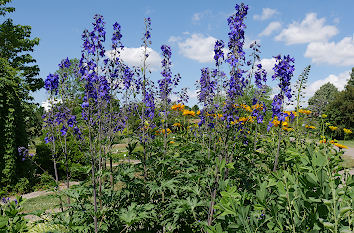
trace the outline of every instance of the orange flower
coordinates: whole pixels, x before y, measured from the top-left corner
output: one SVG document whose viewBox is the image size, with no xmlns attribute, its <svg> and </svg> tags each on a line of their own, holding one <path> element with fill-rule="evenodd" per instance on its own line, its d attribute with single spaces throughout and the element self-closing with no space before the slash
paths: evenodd
<svg viewBox="0 0 354 233">
<path fill-rule="evenodd" d="M 201 111 L 199 109 L 196 114 L 199 115 L 201 114 Z"/>
<path fill-rule="evenodd" d="M 272 124 L 276 127 L 280 125 L 280 121 L 279 121 L 275 119 L 272 121 Z"/>
<path fill-rule="evenodd" d="M 177 110 L 183 111 L 182 110 L 184 109 L 185 105 L 179 104 L 174 104 L 176 105 L 172 105 L 171 109 L 174 110 L 178 111 Z"/>
<path fill-rule="evenodd" d="M 171 144 L 176 143 L 173 141 L 168 142 Z"/>
<path fill-rule="evenodd" d="M 184 110 L 182 115 L 185 116 L 195 116 L 195 112 L 193 111 L 188 110 Z"/>
</svg>

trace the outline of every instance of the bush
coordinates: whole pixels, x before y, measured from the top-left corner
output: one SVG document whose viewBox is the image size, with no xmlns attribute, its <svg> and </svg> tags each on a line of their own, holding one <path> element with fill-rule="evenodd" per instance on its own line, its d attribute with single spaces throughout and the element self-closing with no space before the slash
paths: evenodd
<svg viewBox="0 0 354 233">
<path fill-rule="evenodd" d="M 22 194 L 26 193 L 30 191 L 31 191 L 31 187 L 32 187 L 30 184 L 29 180 L 26 178 L 20 178 L 18 182 L 15 186 L 14 189 L 17 193 Z"/>
</svg>

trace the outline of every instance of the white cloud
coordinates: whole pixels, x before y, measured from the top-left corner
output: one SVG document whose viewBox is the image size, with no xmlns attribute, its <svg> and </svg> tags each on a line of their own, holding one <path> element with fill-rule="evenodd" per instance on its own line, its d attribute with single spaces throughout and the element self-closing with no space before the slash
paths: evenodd
<svg viewBox="0 0 354 233">
<path fill-rule="evenodd" d="M 47 99 L 47 100 L 41 103 L 41 106 L 46 110 L 44 111 L 48 111 L 51 107 L 53 103 L 54 105 L 58 103 L 62 103 L 62 100 L 60 99 L 56 100 L 52 99 Z"/>
<path fill-rule="evenodd" d="M 209 10 L 204 10 L 206 11 L 194 13 L 192 18 L 192 22 L 194 23 L 198 23 L 201 19 L 207 16 L 211 15 L 211 11 Z"/>
<path fill-rule="evenodd" d="M 214 52 L 214 45 L 217 39 L 211 36 L 206 37 L 202 34 L 192 34 L 192 35 L 184 40 L 179 40 L 179 42 L 177 42 L 179 48 L 179 52 L 184 56 L 193 60 L 195 60 L 201 63 L 210 62 L 213 60 Z M 172 40 L 174 39 L 176 38 L 172 38 Z M 171 41 L 171 36 L 170 39 Z"/>
<path fill-rule="evenodd" d="M 308 13 L 303 21 L 299 22 L 294 22 L 288 25 L 288 27 L 282 30 L 280 34 L 274 38 L 278 41 L 284 41 L 288 45 L 295 44 L 308 43 L 313 42 L 326 41 L 338 33 L 338 29 L 334 26 L 329 25 L 325 25 L 325 18 L 318 19 L 316 13 Z"/>
<path fill-rule="evenodd" d="M 345 37 L 337 43 L 333 42 L 313 42 L 308 45 L 305 53 L 305 57 L 311 58 L 313 63 L 325 63 L 333 65 L 346 66 L 354 66 L 354 35 L 351 37 Z"/>
<path fill-rule="evenodd" d="M 255 20 L 265 20 L 270 18 L 274 15 L 278 13 L 277 10 L 269 8 L 263 8 L 262 10 L 262 14 L 260 15 L 254 15 L 253 18 Z"/>
<path fill-rule="evenodd" d="M 119 49 L 120 53 L 120 57 L 127 65 L 141 67 L 143 63 L 144 53 L 144 47 L 134 48 L 123 47 L 125 48 L 123 49 Z M 162 59 L 160 55 L 154 50 L 150 48 L 147 48 L 147 52 L 149 55 L 146 61 L 147 63 L 148 68 L 149 68 L 153 71 L 157 70 L 161 68 L 161 61 Z M 110 50 L 106 52 L 106 56 L 110 58 L 113 56 L 114 52 L 113 50 Z"/>
<path fill-rule="evenodd" d="M 279 30 L 281 27 L 281 23 L 277 21 L 273 21 L 275 22 L 271 22 L 259 35 L 260 36 L 268 36 L 274 32 L 275 31 Z"/>
<path fill-rule="evenodd" d="M 194 15 L 193 13 L 192 21 L 195 22 L 200 20 L 201 18 L 201 13 L 195 13 Z"/>
<path fill-rule="evenodd" d="M 337 75 L 331 74 L 327 77 L 324 79 L 319 80 L 315 81 L 308 85 L 307 89 L 306 90 L 306 96 L 310 97 L 313 96 L 316 91 L 323 85 L 329 82 L 330 83 L 337 87 L 339 90 L 339 91 L 343 90 L 348 81 L 350 77 L 350 70 L 348 70 Z"/>
<path fill-rule="evenodd" d="M 261 62 L 262 67 L 267 73 L 268 80 L 274 73 L 273 68 L 276 62 L 276 59 L 274 58 L 263 58 L 265 59 L 261 59 L 260 64 Z"/>
</svg>

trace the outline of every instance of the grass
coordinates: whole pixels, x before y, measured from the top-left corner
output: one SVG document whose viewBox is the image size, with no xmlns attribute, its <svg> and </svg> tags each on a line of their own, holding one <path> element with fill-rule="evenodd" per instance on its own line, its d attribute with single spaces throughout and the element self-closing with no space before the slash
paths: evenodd
<svg viewBox="0 0 354 233">
<path fill-rule="evenodd" d="M 60 201 L 58 197 L 53 194 L 48 194 L 46 195 L 40 196 L 33 198 L 25 200 L 23 204 L 23 212 L 26 213 L 34 212 L 39 211 L 43 211 L 52 210 L 59 207 Z M 65 199 L 64 197 L 63 202 Z"/>
</svg>

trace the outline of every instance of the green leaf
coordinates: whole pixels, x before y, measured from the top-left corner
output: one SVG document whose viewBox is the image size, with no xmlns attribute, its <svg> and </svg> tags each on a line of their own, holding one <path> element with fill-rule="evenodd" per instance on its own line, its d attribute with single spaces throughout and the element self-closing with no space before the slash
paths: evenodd
<svg viewBox="0 0 354 233">
<path fill-rule="evenodd" d="M 324 227 L 330 229 L 334 229 L 334 224 L 333 224 L 329 222 L 323 222 Z"/>
</svg>

